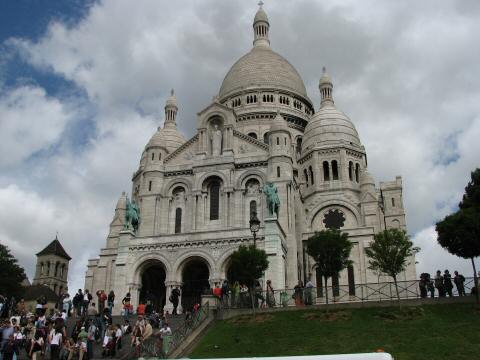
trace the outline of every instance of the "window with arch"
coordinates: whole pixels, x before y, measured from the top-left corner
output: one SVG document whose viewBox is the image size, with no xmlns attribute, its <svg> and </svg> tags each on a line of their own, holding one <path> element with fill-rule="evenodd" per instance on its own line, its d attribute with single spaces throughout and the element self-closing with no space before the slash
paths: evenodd
<svg viewBox="0 0 480 360">
<path fill-rule="evenodd" d="M 182 217 L 182 209 L 180 208 L 176 208 L 175 213 L 175 234 L 180 233 L 181 233 Z"/>
<path fill-rule="evenodd" d="M 249 135 L 247 136 L 253 137 L 251 138 L 257 139 L 257 134 L 253 132 L 251 132 L 247 134 Z"/>
<path fill-rule="evenodd" d="M 347 269 L 348 277 L 348 283 L 349 295 L 351 296 L 355 296 L 355 286 L 354 269 L 353 265 L 349 265 Z"/>
<path fill-rule="evenodd" d="M 280 142 L 280 138 L 278 137 L 276 137 L 276 142 L 278 146 Z"/>
<path fill-rule="evenodd" d="M 333 160 L 332 163 L 332 179 L 334 180 L 338 180 L 339 178 L 338 168 L 338 164 L 336 160 Z"/>
<path fill-rule="evenodd" d="M 277 176 L 279 179 L 281 172 L 281 170 L 279 166 L 277 168 Z"/>
<path fill-rule="evenodd" d="M 263 135 L 263 140 L 265 144 L 268 144 L 269 143 L 269 139 L 268 132 Z"/>
<path fill-rule="evenodd" d="M 310 179 L 312 186 L 314 183 L 314 178 L 312 166 L 309 166 Z"/>
<path fill-rule="evenodd" d="M 213 179 L 210 184 L 209 186 L 210 204 L 210 220 L 218 220 L 219 218 L 220 202 L 220 181 L 217 179 Z"/>
<path fill-rule="evenodd" d="M 56 262 L 54 272 L 54 276 L 57 277 L 59 268 L 59 264 L 60 263 Z"/>
<path fill-rule="evenodd" d="M 44 265 L 43 261 L 40 265 L 40 275 L 43 275 L 44 273 Z"/>
<path fill-rule="evenodd" d="M 149 183 L 148 190 L 151 191 L 152 189 L 152 181 L 149 181 Z"/>
<path fill-rule="evenodd" d="M 49 277 L 50 273 L 50 265 L 51 265 L 49 261 L 47 261 L 47 274 Z"/>
<path fill-rule="evenodd" d="M 65 270 L 65 264 L 62 264 L 61 268 L 60 269 L 60 275 L 63 279 L 64 276 Z"/>
<path fill-rule="evenodd" d="M 349 176 L 349 180 L 352 181 L 353 181 L 354 166 L 352 161 L 350 161 L 349 164 L 348 170 Z"/>
<path fill-rule="evenodd" d="M 360 171 L 360 165 L 357 163 L 355 166 L 355 180 L 358 184 L 359 181 Z"/>
<path fill-rule="evenodd" d="M 297 153 L 301 153 L 302 147 L 302 137 L 298 137 L 296 141 L 296 151 Z"/>
<path fill-rule="evenodd" d="M 249 206 L 249 218 L 250 218 L 254 215 L 252 214 L 257 214 L 257 202 L 255 200 L 251 200 Z"/>
<path fill-rule="evenodd" d="M 152 152 L 151 160 L 154 160 L 155 156 L 155 153 Z"/>
<path fill-rule="evenodd" d="M 304 169 L 304 175 L 306 186 L 307 187 L 309 186 L 309 182 L 307 169 Z"/>
<path fill-rule="evenodd" d="M 160 152 L 159 155 L 158 159 L 161 160 L 161 156 L 162 156 Z"/>
<path fill-rule="evenodd" d="M 324 181 L 329 181 L 330 179 L 329 169 L 329 165 L 328 161 L 324 161 L 323 164 L 323 175 Z"/>
</svg>

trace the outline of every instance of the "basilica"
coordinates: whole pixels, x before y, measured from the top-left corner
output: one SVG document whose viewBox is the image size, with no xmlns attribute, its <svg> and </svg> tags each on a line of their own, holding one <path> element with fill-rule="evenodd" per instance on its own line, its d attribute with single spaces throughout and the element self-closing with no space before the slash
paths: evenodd
<svg viewBox="0 0 480 360">
<path fill-rule="evenodd" d="M 352 265 L 330 281 L 335 284 L 347 287 L 350 295 L 355 294 L 355 284 L 378 283 L 382 277 L 368 269 L 368 262 L 364 250 L 373 239 L 374 234 L 386 228 L 406 228 L 401 176 L 377 186 L 367 167 L 367 155 L 353 122 L 335 105 L 332 79 L 324 68 L 319 83 L 320 101 L 315 105 L 309 97 L 302 78 L 290 63 L 272 49 L 269 38 L 270 22 L 261 5 L 253 20 L 253 47 L 231 67 L 212 102 L 198 113 L 196 121 L 197 133 L 188 140 L 177 128 L 179 105 L 173 90 L 166 102 L 164 124 L 154 133 L 142 152 L 138 168 L 133 174 L 131 194 L 123 193 L 118 200 L 108 236 L 98 258 L 89 260 L 84 289 L 114 291 L 120 300 L 127 292 L 131 293 L 133 305 L 149 300 L 158 308 L 170 306 L 168 299 L 172 289 L 178 286 L 181 290 L 181 305 L 188 308 L 204 290 L 225 279 L 232 280 L 229 268 L 229 257 L 240 245 L 253 244 L 254 239 L 249 224 L 252 215 L 257 214 L 260 224 L 256 237 L 256 245 L 268 253 L 269 265 L 262 281 L 271 280 L 274 289 L 291 289 L 300 281 L 312 280 L 320 288 L 323 280 L 316 273 L 315 264 L 306 253 L 306 240 L 317 231 L 328 228 L 337 228 L 347 233 L 354 246 L 351 253 Z M 275 212 L 268 209 L 266 187 L 278 195 Z M 415 280 L 415 261 L 411 262 L 399 280 Z M 137 209 L 138 221 L 135 227 L 130 226 L 132 208 Z M 116 304 L 113 313 L 119 313 L 122 305 Z"/>
</svg>

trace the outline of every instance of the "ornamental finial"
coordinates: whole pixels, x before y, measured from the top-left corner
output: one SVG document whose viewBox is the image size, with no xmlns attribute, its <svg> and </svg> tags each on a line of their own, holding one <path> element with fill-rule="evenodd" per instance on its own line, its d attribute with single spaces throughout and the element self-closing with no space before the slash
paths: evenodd
<svg viewBox="0 0 480 360">
<path fill-rule="evenodd" d="M 261 9 L 264 4 L 262 0 L 260 0 L 258 4 Z"/>
<path fill-rule="evenodd" d="M 172 87 L 171 92 L 171 96 L 175 95 L 174 94 L 174 90 Z"/>
</svg>

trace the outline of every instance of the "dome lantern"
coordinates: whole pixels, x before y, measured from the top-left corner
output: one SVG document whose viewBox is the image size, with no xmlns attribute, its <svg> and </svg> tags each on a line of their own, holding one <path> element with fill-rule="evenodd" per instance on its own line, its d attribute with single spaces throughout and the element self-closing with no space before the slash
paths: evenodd
<svg viewBox="0 0 480 360">
<path fill-rule="evenodd" d="M 174 93 L 174 89 L 171 89 L 171 92 L 169 97 L 166 102 L 165 108 L 165 126 L 169 125 L 171 126 L 172 125 L 176 127 L 176 117 L 178 110 L 177 101 L 176 97 Z"/>
<path fill-rule="evenodd" d="M 322 70 L 323 73 L 321 78 L 320 79 L 319 84 L 319 88 L 321 96 L 321 107 L 325 106 L 326 105 L 333 105 L 334 103 L 332 94 L 333 92 L 333 85 L 332 81 L 330 77 L 326 71 L 326 67 L 324 66 Z"/>
<path fill-rule="evenodd" d="M 258 2 L 259 8 L 255 16 L 253 24 L 254 32 L 254 39 L 253 46 L 263 46 L 270 47 L 269 34 L 269 23 L 268 18 L 266 13 L 263 9 L 263 1 Z"/>
</svg>

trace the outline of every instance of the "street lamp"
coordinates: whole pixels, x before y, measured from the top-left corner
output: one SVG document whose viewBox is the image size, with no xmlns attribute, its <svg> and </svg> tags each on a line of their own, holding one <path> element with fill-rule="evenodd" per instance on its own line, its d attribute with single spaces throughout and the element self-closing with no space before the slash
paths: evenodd
<svg viewBox="0 0 480 360">
<path fill-rule="evenodd" d="M 259 230 L 260 226 L 260 221 L 257 217 L 257 214 L 254 210 L 251 215 L 249 225 L 250 223 L 250 229 L 253 235 L 254 242 L 254 246 L 256 249 L 256 234 Z"/>
</svg>

